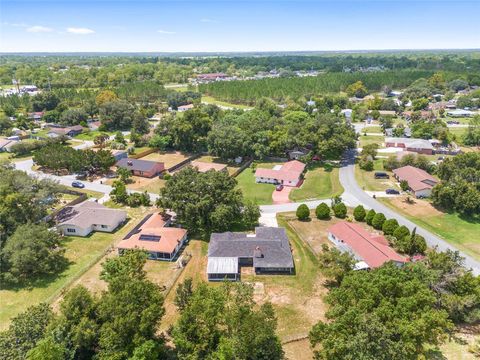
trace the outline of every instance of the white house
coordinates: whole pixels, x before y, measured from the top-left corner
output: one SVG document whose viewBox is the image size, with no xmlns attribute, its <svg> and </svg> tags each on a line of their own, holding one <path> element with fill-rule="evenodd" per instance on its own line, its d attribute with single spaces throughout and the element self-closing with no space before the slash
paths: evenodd
<svg viewBox="0 0 480 360">
<path fill-rule="evenodd" d="M 67 236 L 80 236 L 84 237 L 89 235 L 93 231 L 112 232 L 126 220 L 127 215 L 126 211 L 122 210 L 108 208 L 96 202 L 91 201 L 86 201 L 72 206 L 68 206 L 61 210 L 56 216 L 57 222 L 57 229 Z"/>
<path fill-rule="evenodd" d="M 305 164 L 297 160 L 293 160 L 281 165 L 276 166 L 272 169 L 258 168 L 255 173 L 256 183 L 262 183 L 281 184 L 287 186 L 295 187 L 299 185 L 301 181 L 301 177 L 303 172 L 305 168 Z"/>
</svg>

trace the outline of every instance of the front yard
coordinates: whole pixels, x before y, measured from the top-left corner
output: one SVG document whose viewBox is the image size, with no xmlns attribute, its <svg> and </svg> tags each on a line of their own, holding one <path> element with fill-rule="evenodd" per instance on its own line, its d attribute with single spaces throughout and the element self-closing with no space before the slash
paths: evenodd
<svg viewBox="0 0 480 360">
<path fill-rule="evenodd" d="M 405 201 L 406 197 L 402 197 L 393 198 L 376 198 L 381 202 L 402 214 L 410 220 L 429 231 L 441 237 L 471 256 L 480 260 L 480 218 L 476 217 L 470 218 L 466 218 L 456 213 L 445 213 L 440 211 L 433 207 L 429 201 L 410 198 L 414 201 L 412 205 Z"/>
<path fill-rule="evenodd" d="M 272 204 L 272 193 L 275 189 L 275 185 L 271 184 L 261 183 L 256 183 L 254 174 L 256 173 L 250 166 L 237 176 L 236 178 L 238 182 L 238 187 L 242 192 L 245 199 L 253 201 L 259 205 L 267 205 Z M 272 168 L 276 165 L 282 164 L 275 162 L 265 162 L 263 163 L 258 163 L 256 168 Z"/>
<path fill-rule="evenodd" d="M 83 274 L 108 252 L 117 239 L 121 239 L 137 222 L 145 212 L 144 208 L 128 209 L 130 221 L 113 234 L 107 233 L 94 232 L 90 237 L 65 237 L 63 241 L 66 251 L 65 256 L 71 263 L 62 273 L 42 278 L 37 281 L 29 287 L 14 288 L 4 289 L 0 290 L 1 307 L 0 308 L 0 331 L 8 327 L 10 319 L 30 306 L 43 302 L 52 303 L 57 297 L 62 295 L 66 288 Z"/>
<path fill-rule="evenodd" d="M 331 198 L 342 193 L 344 190 L 339 181 L 339 169 L 336 167 L 322 167 L 317 165 L 317 166 L 306 172 L 304 181 L 300 188 L 297 188 L 291 191 L 289 197 L 291 201 L 295 202 L 313 199 L 320 199 Z"/>
</svg>

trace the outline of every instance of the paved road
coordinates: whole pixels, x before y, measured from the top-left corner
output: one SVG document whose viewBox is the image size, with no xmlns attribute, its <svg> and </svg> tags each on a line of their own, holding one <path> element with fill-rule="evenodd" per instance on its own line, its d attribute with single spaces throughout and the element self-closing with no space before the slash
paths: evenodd
<svg viewBox="0 0 480 360">
<path fill-rule="evenodd" d="M 444 240 L 421 227 L 394 211 L 390 208 L 380 203 L 364 192 L 356 182 L 354 174 L 354 159 L 355 151 L 349 153 L 347 157 L 339 171 L 340 181 L 347 193 L 350 200 L 356 199 L 356 204 L 361 204 L 368 208 L 373 209 L 377 212 L 381 212 L 388 218 L 395 218 L 401 225 L 405 225 L 411 230 L 416 227 L 417 229 L 417 234 L 422 235 L 426 240 L 427 244 L 431 247 L 437 246 L 442 252 L 448 249 L 453 250 L 459 250 Z M 462 252 L 462 256 L 465 257 L 465 265 L 473 270 L 476 275 L 480 275 L 480 262 L 467 255 Z"/>
</svg>

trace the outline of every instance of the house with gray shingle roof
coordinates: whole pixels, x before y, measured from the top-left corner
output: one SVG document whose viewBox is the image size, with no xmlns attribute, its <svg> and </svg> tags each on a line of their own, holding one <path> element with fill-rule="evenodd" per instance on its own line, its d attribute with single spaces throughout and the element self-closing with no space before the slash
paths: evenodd
<svg viewBox="0 0 480 360">
<path fill-rule="evenodd" d="M 235 281 L 240 279 L 240 270 L 242 266 L 253 267 L 256 274 L 274 273 L 291 274 L 294 272 L 294 265 L 292 253 L 286 232 L 284 228 L 266 227 L 257 227 L 254 235 L 236 232 L 214 233 L 211 235 L 208 252 L 208 256 L 207 273 L 209 281 L 221 281 L 226 280 Z"/>
<path fill-rule="evenodd" d="M 93 231 L 112 232 L 126 220 L 127 215 L 126 211 L 122 210 L 109 208 L 103 205 L 93 201 L 86 200 L 86 201 L 80 203 L 72 206 L 67 206 L 60 211 L 55 217 L 57 224 L 56 228 L 65 235 L 76 236 L 87 236 Z"/>
</svg>

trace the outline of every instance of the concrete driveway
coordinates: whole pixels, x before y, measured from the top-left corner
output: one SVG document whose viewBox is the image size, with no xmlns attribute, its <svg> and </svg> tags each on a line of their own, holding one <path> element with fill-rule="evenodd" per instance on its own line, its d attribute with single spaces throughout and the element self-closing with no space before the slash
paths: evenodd
<svg viewBox="0 0 480 360">
<path fill-rule="evenodd" d="M 272 196 L 273 204 L 281 204 L 290 203 L 289 194 L 293 189 L 294 188 L 285 186 L 281 191 L 277 191 L 275 188 L 273 192 L 272 191 Z"/>
</svg>

